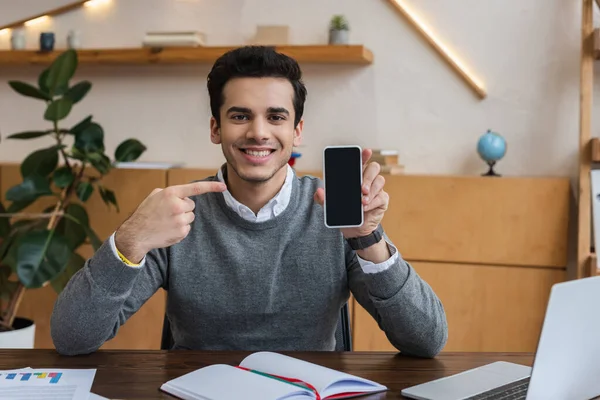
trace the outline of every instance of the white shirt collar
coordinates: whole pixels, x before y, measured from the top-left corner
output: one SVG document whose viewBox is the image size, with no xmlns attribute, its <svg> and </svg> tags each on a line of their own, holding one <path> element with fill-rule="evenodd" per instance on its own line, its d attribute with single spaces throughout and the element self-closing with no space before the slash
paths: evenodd
<svg viewBox="0 0 600 400">
<path fill-rule="evenodd" d="M 284 211 L 287 207 L 290 201 L 291 196 L 293 179 L 295 174 L 293 168 L 288 164 L 286 178 L 282 187 L 278 193 L 255 215 L 253 211 L 246 206 L 237 201 L 231 194 L 229 190 L 226 190 L 223 194 L 226 204 L 236 213 L 246 220 L 253 222 L 263 222 L 275 217 Z M 224 182 L 223 172 L 221 171 L 224 167 L 218 169 L 217 178 L 220 182 Z"/>
</svg>

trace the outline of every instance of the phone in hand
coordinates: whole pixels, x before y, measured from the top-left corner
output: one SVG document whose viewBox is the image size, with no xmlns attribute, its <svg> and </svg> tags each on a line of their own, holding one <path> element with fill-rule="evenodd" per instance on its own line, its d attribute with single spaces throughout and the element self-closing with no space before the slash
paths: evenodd
<svg viewBox="0 0 600 400">
<path fill-rule="evenodd" d="M 351 146 L 327 146 L 323 152 L 323 172 L 325 197 L 324 204 L 324 223 L 329 228 L 345 228 L 362 226 L 364 218 L 364 210 L 362 202 L 362 181 L 363 177 L 362 150 L 360 146 L 353 145 Z"/>
</svg>

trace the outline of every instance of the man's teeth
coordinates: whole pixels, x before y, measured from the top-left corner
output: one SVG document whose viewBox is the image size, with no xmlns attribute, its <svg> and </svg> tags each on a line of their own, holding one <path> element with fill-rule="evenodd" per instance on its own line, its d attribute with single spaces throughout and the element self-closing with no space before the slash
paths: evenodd
<svg viewBox="0 0 600 400">
<path fill-rule="evenodd" d="M 265 157 L 271 154 L 271 151 L 265 150 L 267 151 L 261 151 L 245 150 L 245 152 L 249 155 L 257 157 Z"/>
</svg>

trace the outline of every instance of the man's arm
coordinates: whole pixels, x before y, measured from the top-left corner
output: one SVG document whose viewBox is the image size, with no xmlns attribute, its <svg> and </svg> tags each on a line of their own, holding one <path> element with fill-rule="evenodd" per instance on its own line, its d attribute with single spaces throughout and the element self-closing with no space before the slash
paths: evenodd
<svg viewBox="0 0 600 400">
<path fill-rule="evenodd" d="M 51 333 L 56 349 L 62 354 L 79 354 L 94 352 L 106 341 L 114 337 L 120 327 L 134 313 L 161 287 L 167 287 L 168 247 L 181 241 L 188 235 L 195 217 L 195 202 L 188 197 L 211 192 L 226 190 L 226 185 L 216 182 L 196 182 L 184 185 L 177 185 L 162 189 L 155 189 L 138 207 L 135 211 L 71 279 L 57 300 L 51 319 Z"/>
<path fill-rule="evenodd" d="M 168 265 L 167 252 L 165 249 L 149 251 L 142 265 L 135 267 L 129 266 L 115 255 L 113 237 L 110 237 L 98 250 L 91 259 L 87 260 L 83 268 L 74 275 L 60 294 L 55 304 L 51 319 L 51 335 L 57 351 L 65 355 L 87 354 L 95 351 L 118 333 L 119 328 L 161 287 L 166 287 Z"/>
<path fill-rule="evenodd" d="M 379 264 L 383 262 L 383 257 L 388 254 L 387 260 L 393 260 L 389 266 L 376 272 L 368 273 L 361 266 L 356 252 L 346 243 L 346 260 L 348 268 L 350 290 L 359 303 L 376 321 L 391 343 L 404 354 L 428 358 L 436 356 L 446 344 L 448 333 L 445 311 L 439 299 L 431 288 L 399 254 L 393 246 L 388 246 L 389 239 L 385 236 L 378 244 L 363 250 L 358 250 L 364 260 Z"/>
</svg>

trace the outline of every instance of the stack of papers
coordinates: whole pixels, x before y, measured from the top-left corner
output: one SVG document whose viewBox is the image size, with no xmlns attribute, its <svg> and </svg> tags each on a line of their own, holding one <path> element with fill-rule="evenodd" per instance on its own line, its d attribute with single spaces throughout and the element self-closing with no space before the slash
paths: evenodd
<svg viewBox="0 0 600 400">
<path fill-rule="evenodd" d="M 73 400 L 85 399 L 92 400 L 97 400 L 106 399 L 90 392 L 97 369 L 33 369 L 28 367 L 14 370 L 0 370 L 0 399 L 11 400 L 29 400 L 33 399 L 44 400 L 56 399 Z"/>
</svg>

